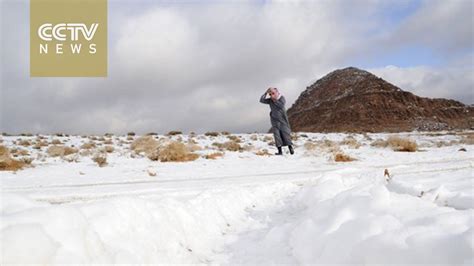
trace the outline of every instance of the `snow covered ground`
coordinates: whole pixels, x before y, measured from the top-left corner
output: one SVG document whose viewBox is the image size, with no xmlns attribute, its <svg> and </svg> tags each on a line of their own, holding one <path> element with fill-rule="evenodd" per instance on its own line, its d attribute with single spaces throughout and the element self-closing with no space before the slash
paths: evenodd
<svg viewBox="0 0 474 266">
<path fill-rule="evenodd" d="M 58 157 L 53 158 L 42 155 L 47 147 L 37 150 L 29 146 L 23 147 L 18 144 L 18 136 L 2 136 L 3 144 L 9 148 L 20 147 L 26 149 L 35 159 L 32 167 L 15 172 L 1 172 L 1 264 L 16 263 L 60 264 L 67 263 L 136 263 L 251 264 L 258 265 L 281 264 L 297 265 L 308 264 L 456 264 L 473 265 L 474 223 L 473 148 L 471 131 L 471 142 L 459 142 L 465 135 L 447 132 L 434 134 L 420 132 L 395 135 L 416 140 L 419 147 L 418 152 L 396 152 L 391 149 L 370 146 L 376 139 L 385 139 L 393 134 L 352 134 L 358 145 L 346 145 L 347 134 L 298 134 L 295 156 L 259 156 L 254 153 L 264 148 L 274 153 L 267 134 L 237 134 L 245 151 L 226 151 L 224 157 L 213 160 L 202 158 L 188 162 L 158 162 L 132 154 L 125 136 L 110 138 L 115 151 L 107 155 L 108 166 L 100 167 L 87 156 L 79 156 L 73 163 Z M 198 135 L 193 138 L 202 149 L 195 152 L 201 155 L 215 152 L 214 142 L 225 142 L 230 137 L 223 135 L 212 137 Z M 350 162 L 334 162 L 331 147 L 307 145 L 310 143 L 335 143 L 342 152 L 357 160 Z M 78 147 L 91 139 L 76 136 L 44 136 L 48 140 L 57 139 L 66 145 Z M 187 143 L 189 135 L 178 135 L 170 138 Z M 386 168 L 391 176 L 389 181 L 383 176 Z M 34 140 L 34 136 L 20 139 Z"/>
</svg>

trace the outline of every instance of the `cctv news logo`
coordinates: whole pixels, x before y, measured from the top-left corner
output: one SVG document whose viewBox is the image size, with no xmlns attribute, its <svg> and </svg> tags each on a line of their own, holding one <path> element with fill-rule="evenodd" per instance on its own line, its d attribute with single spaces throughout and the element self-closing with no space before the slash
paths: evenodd
<svg viewBox="0 0 474 266">
<path fill-rule="evenodd" d="M 81 37 L 88 41 L 92 40 L 97 29 L 99 25 L 98 23 L 91 24 L 89 28 L 83 23 L 62 23 L 55 25 L 49 23 L 45 23 L 39 27 L 38 32 L 38 36 L 47 43 L 40 43 L 40 54 L 45 53 L 46 55 L 49 51 L 49 45 L 47 42 L 53 41 L 53 38 L 58 41 L 64 42 L 67 38 L 76 43 L 70 43 L 70 49 L 73 54 L 80 54 L 82 47 L 82 43 L 77 43 L 80 37 Z M 90 43 L 88 47 L 88 51 L 90 54 L 94 54 L 97 52 L 96 43 Z M 58 54 L 63 54 L 63 43 L 57 43 L 55 47 L 55 52 Z"/>
<path fill-rule="evenodd" d="M 35 77 L 102 77 L 107 76 L 107 0 L 30 0 L 30 76 Z"/>
</svg>

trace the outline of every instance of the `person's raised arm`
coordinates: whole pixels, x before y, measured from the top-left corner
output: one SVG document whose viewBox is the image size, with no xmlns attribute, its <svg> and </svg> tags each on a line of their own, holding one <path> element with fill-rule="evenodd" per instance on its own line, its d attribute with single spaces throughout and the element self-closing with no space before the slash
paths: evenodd
<svg viewBox="0 0 474 266">
<path fill-rule="evenodd" d="M 266 98 L 268 91 L 267 91 L 261 96 L 260 101 L 260 103 L 267 104 L 269 104 L 271 100 L 270 98 Z"/>
</svg>

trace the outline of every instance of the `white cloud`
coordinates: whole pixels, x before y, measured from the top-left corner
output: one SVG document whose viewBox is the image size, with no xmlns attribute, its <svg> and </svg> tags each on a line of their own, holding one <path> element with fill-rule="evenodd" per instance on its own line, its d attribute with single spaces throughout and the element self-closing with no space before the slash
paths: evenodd
<svg viewBox="0 0 474 266">
<path fill-rule="evenodd" d="M 397 27 L 385 30 L 386 21 L 383 14 L 403 4 L 376 0 L 334 1 L 268 1 L 263 4 L 254 2 L 210 3 L 203 5 L 193 3 L 151 2 L 141 3 L 118 1 L 109 1 L 109 77 L 105 79 L 29 78 L 28 73 L 28 24 L 28 1 L 3 3 L 2 17 L 9 22 L 1 25 L 2 41 L 1 126 L 0 131 L 16 132 L 27 131 L 86 133 L 166 131 L 176 129 L 187 131 L 227 130 L 240 132 L 265 131 L 269 128 L 268 107 L 258 103 L 258 98 L 268 86 L 280 87 L 287 99 L 288 108 L 307 85 L 336 68 L 345 67 L 347 63 L 370 54 L 375 50 L 382 53 L 413 42 L 421 42 L 429 48 L 437 49 L 440 57 L 451 55 L 451 49 L 465 49 L 465 40 L 473 35 L 472 30 L 426 30 L 429 25 L 437 26 L 437 20 L 430 19 L 431 12 L 443 23 L 447 19 L 451 28 L 465 22 L 464 11 L 457 7 L 444 9 L 424 4 L 418 13 Z M 452 62 L 444 68 L 423 67 L 375 69 L 374 71 L 403 88 L 425 96 L 438 97 L 450 96 L 464 100 L 472 84 L 472 60 L 458 60 L 456 64 Z M 17 25 L 14 31 L 7 25 Z M 444 1 L 435 3 L 442 6 Z"/>
<path fill-rule="evenodd" d="M 474 70 L 470 67 L 449 67 L 437 68 L 425 66 L 408 67 L 404 68 L 393 66 L 388 66 L 383 68 L 371 69 L 369 71 L 399 87 L 404 90 L 409 91 L 419 96 L 434 98 L 447 98 L 454 99 L 469 104 L 474 104 Z"/>
</svg>

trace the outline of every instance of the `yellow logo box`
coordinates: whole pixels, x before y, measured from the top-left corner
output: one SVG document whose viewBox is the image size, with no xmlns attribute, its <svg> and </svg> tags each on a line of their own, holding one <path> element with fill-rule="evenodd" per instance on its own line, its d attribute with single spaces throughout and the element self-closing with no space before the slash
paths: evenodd
<svg viewBox="0 0 474 266">
<path fill-rule="evenodd" d="M 107 0 L 30 0 L 30 77 L 107 77 Z"/>
</svg>

